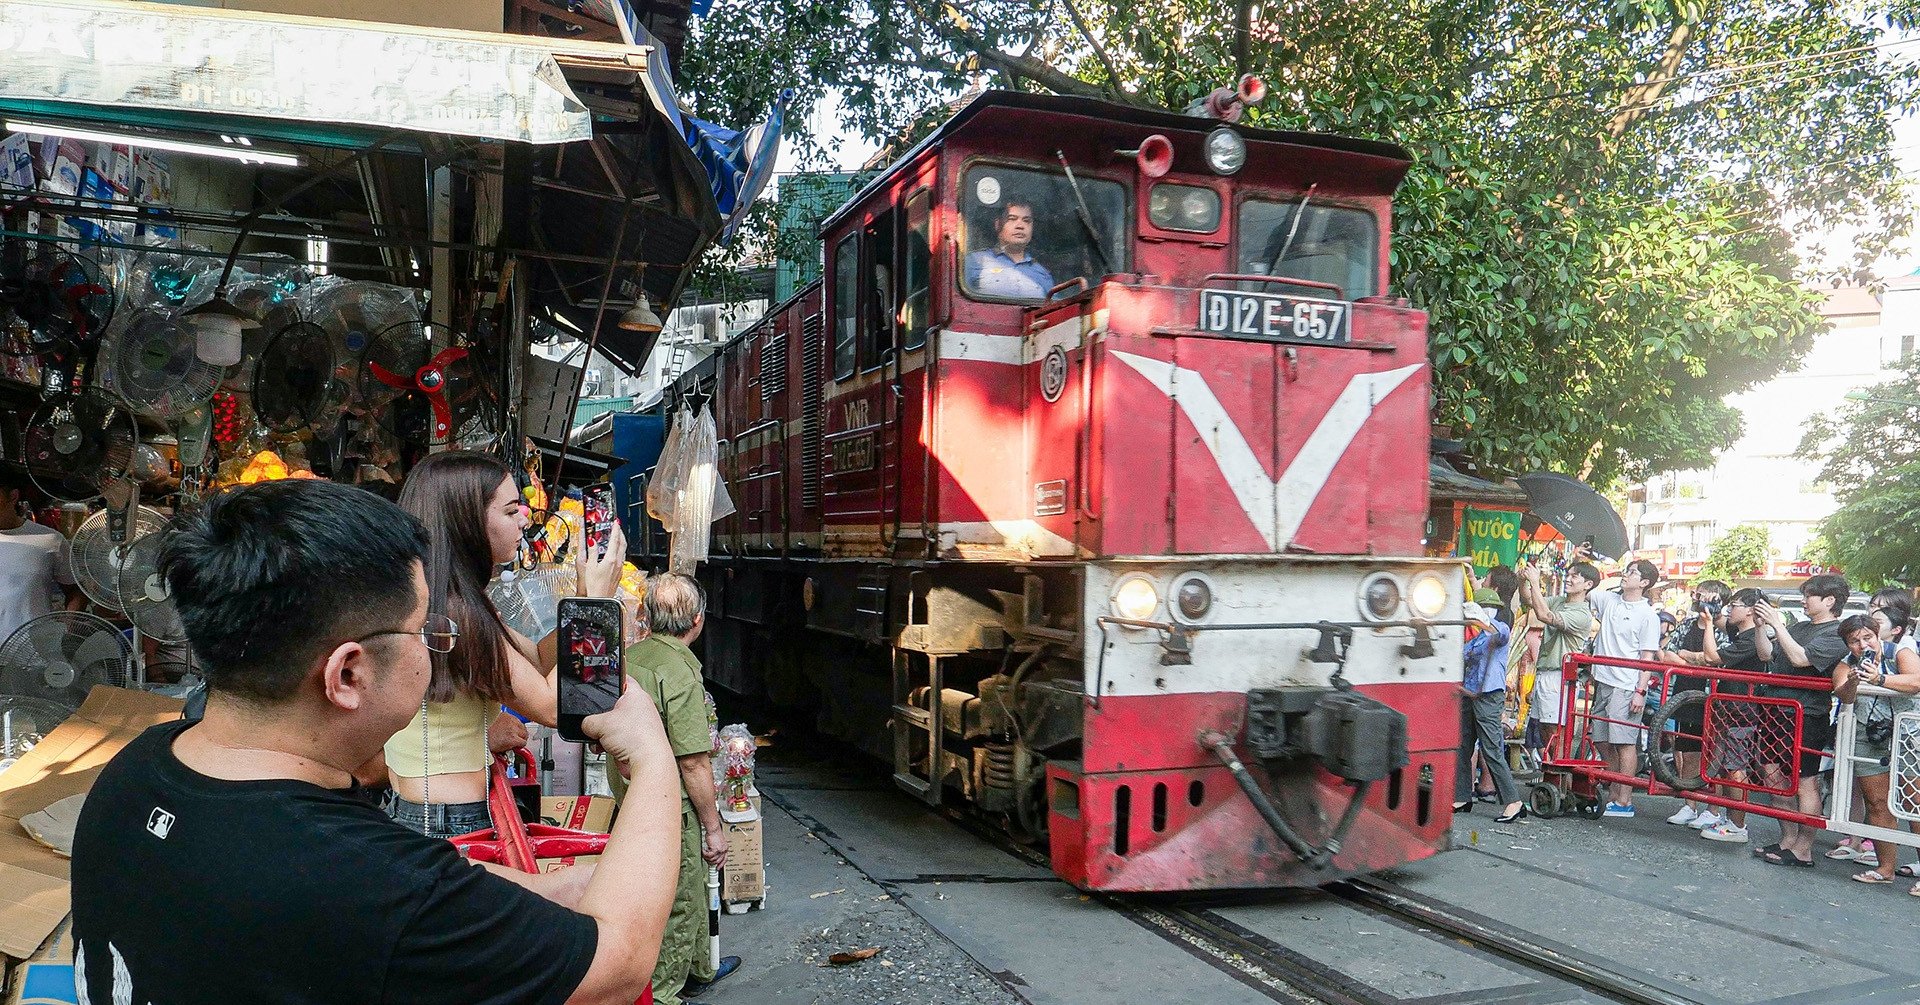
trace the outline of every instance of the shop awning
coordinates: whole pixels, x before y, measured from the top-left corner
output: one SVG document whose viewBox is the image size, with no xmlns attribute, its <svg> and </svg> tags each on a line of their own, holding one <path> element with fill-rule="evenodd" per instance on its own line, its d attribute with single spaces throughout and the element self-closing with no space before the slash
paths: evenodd
<svg viewBox="0 0 1920 1005">
<path fill-rule="evenodd" d="M 99 107 L 331 123 L 544 144 L 586 140 L 593 135 L 591 113 L 567 81 L 567 71 L 646 75 L 648 47 L 113 0 L 0 0 L 0 101 L 47 101 Z"/>
</svg>

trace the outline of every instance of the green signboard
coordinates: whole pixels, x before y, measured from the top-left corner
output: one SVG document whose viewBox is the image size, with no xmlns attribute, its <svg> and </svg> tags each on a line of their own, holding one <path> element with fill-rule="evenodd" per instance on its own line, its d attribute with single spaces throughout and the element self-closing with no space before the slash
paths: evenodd
<svg viewBox="0 0 1920 1005">
<path fill-rule="evenodd" d="M 1517 512 L 1468 508 L 1463 511 L 1457 553 L 1471 558 L 1476 575 L 1482 575 L 1495 566 L 1516 566 L 1520 549 L 1521 514 Z"/>
</svg>

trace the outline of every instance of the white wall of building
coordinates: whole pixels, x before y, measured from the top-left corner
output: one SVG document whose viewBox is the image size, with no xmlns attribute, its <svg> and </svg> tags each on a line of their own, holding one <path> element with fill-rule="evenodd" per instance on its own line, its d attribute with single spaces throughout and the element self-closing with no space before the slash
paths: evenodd
<svg viewBox="0 0 1920 1005">
<path fill-rule="evenodd" d="M 1844 394 L 1892 379 L 1890 367 L 1904 352 L 1912 352 L 1920 329 L 1920 275 L 1893 280 L 1878 298 L 1863 287 L 1832 290 L 1822 311 L 1830 323 L 1797 369 L 1726 400 L 1744 416 L 1744 435 L 1713 468 L 1659 476 L 1643 486 L 1644 498 L 1632 526 L 1637 550 L 1673 549 L 1677 561 L 1704 560 L 1713 541 L 1726 531 L 1745 522 L 1767 525 L 1777 559 L 1795 560 L 1820 521 L 1836 507 L 1831 487 L 1818 482 L 1816 465 L 1795 455 L 1811 414 L 1844 406 Z"/>
</svg>

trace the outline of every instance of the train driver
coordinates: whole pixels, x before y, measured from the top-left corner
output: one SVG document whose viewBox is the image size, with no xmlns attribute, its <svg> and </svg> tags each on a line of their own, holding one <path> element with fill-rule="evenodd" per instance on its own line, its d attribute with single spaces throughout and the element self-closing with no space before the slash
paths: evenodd
<svg viewBox="0 0 1920 1005">
<path fill-rule="evenodd" d="M 967 257 L 965 273 L 968 288 L 982 295 L 1012 299 L 1039 301 L 1045 299 L 1054 282 L 1049 270 L 1028 254 L 1034 231 L 1034 212 L 1031 204 L 1016 198 L 1005 202 L 994 220 L 996 245 L 971 252 Z"/>
</svg>

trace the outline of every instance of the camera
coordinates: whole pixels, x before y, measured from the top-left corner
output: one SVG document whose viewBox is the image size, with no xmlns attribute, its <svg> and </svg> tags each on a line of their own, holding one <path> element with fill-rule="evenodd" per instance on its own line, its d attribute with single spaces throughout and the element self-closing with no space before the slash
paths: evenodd
<svg viewBox="0 0 1920 1005">
<path fill-rule="evenodd" d="M 1695 600 L 1692 604 L 1692 610 L 1696 613 L 1706 613 L 1715 618 L 1719 617 L 1722 612 L 1723 606 L 1719 601 L 1705 601 Z"/>
</svg>

